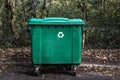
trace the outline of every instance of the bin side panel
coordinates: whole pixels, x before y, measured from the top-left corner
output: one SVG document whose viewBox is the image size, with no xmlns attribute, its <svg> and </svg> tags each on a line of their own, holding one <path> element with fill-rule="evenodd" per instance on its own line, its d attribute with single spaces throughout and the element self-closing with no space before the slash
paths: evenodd
<svg viewBox="0 0 120 80">
<path fill-rule="evenodd" d="M 80 64 L 81 63 L 82 53 L 82 27 L 81 26 L 77 26 L 75 27 L 74 25 L 73 30 L 73 64 Z"/>
<path fill-rule="evenodd" d="M 72 62 L 72 35 L 71 37 L 72 33 L 72 29 L 66 26 L 67 27 L 59 26 L 44 26 L 41 30 L 41 54 L 42 52 L 41 58 L 42 64 L 71 64 Z"/>
<path fill-rule="evenodd" d="M 41 37 L 40 39 L 41 35 L 40 37 L 41 33 L 40 29 L 41 31 L 40 27 L 32 27 L 31 34 L 32 32 L 32 60 L 34 64 L 41 64 Z"/>
</svg>

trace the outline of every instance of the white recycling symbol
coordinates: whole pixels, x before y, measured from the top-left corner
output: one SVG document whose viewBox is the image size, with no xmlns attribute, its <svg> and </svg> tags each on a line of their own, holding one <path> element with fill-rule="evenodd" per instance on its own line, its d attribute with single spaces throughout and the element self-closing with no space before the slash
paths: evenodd
<svg viewBox="0 0 120 80">
<path fill-rule="evenodd" d="M 57 36 L 59 37 L 57 38 L 63 38 L 64 37 L 64 33 L 62 32 L 58 32 Z"/>
</svg>

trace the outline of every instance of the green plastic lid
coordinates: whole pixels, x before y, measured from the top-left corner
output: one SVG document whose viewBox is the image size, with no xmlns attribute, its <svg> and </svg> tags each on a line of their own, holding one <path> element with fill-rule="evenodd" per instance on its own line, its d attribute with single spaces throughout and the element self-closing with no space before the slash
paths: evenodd
<svg viewBox="0 0 120 80">
<path fill-rule="evenodd" d="M 84 25 L 85 23 L 85 21 L 81 19 L 72 19 L 64 18 L 54 17 L 50 17 L 48 18 L 41 19 L 33 18 L 29 19 L 28 24 L 29 25 Z"/>
</svg>

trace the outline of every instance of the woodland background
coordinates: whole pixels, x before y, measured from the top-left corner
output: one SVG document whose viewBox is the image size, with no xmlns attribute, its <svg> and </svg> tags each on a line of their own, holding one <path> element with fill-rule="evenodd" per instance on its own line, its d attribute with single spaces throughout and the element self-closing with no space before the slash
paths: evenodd
<svg viewBox="0 0 120 80">
<path fill-rule="evenodd" d="M 12 74 L 16 74 L 15 70 L 24 71 L 22 72 L 32 70 L 30 67 L 34 68 L 30 65 L 27 64 L 31 63 L 31 51 L 30 46 L 31 44 L 29 32 L 27 32 L 27 25 L 28 19 L 32 18 L 57 17 L 78 18 L 84 19 L 86 21 L 85 30 L 85 44 L 82 55 L 82 64 L 86 64 L 87 66 L 84 65 L 81 70 L 77 72 L 81 72 L 83 69 L 83 73 L 87 72 L 88 73 L 92 71 L 95 71 L 94 75 L 95 74 L 99 74 L 95 72 L 99 72 L 106 76 L 120 77 L 120 0 L 0 0 L 0 79 L 2 80 L 1 77 L 6 78 L 8 80 L 13 77 L 9 76 L 9 72 L 4 74 L 4 71 L 10 68 L 11 68 L 11 73 L 14 78 L 15 76 Z M 27 65 L 27 67 L 26 68 L 22 65 Z M 112 80 L 107 78 L 104 80 Z M 32 73 L 33 71 L 32 72 L 28 72 L 28 73 Z M 3 75 L 1 75 L 2 73 L 3 71 Z M 3 76 L 8 75 L 5 77 Z M 91 76 L 87 78 L 89 78 L 92 76 L 90 75 Z M 55 76 L 54 73 L 53 76 Z M 21 75 L 20 78 L 22 78 Z M 95 79 L 97 79 L 96 76 Z M 91 67 L 89 66 L 92 65 Z"/>
<path fill-rule="evenodd" d="M 1 48 L 22 47 L 26 47 L 30 46 L 30 36 L 28 32 L 26 31 L 27 29 L 27 20 L 33 17 L 37 18 L 52 17 L 59 17 L 76 18 L 80 18 L 85 20 L 86 22 L 85 31 L 85 48 L 89 48 L 112 49 L 120 48 L 120 0 L 0 0 L 0 46 Z"/>
</svg>

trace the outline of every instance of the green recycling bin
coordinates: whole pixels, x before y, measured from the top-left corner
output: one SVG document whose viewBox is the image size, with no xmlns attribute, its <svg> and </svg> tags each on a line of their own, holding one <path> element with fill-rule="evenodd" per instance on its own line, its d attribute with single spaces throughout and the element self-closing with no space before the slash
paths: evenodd
<svg viewBox="0 0 120 80">
<path fill-rule="evenodd" d="M 73 19 L 63 18 L 49 17 L 51 18 L 47 18 L 41 19 L 33 18 L 29 19 L 28 24 L 28 29 L 30 30 L 31 40 L 31 45 L 32 61 L 35 66 L 37 66 L 36 69 L 37 73 L 38 71 L 40 66 L 47 64 L 48 65 L 54 65 L 52 64 L 59 65 L 79 65 L 81 63 L 82 55 L 82 48 L 83 34 L 84 24 L 85 24 L 84 20 L 80 19 Z"/>
</svg>

